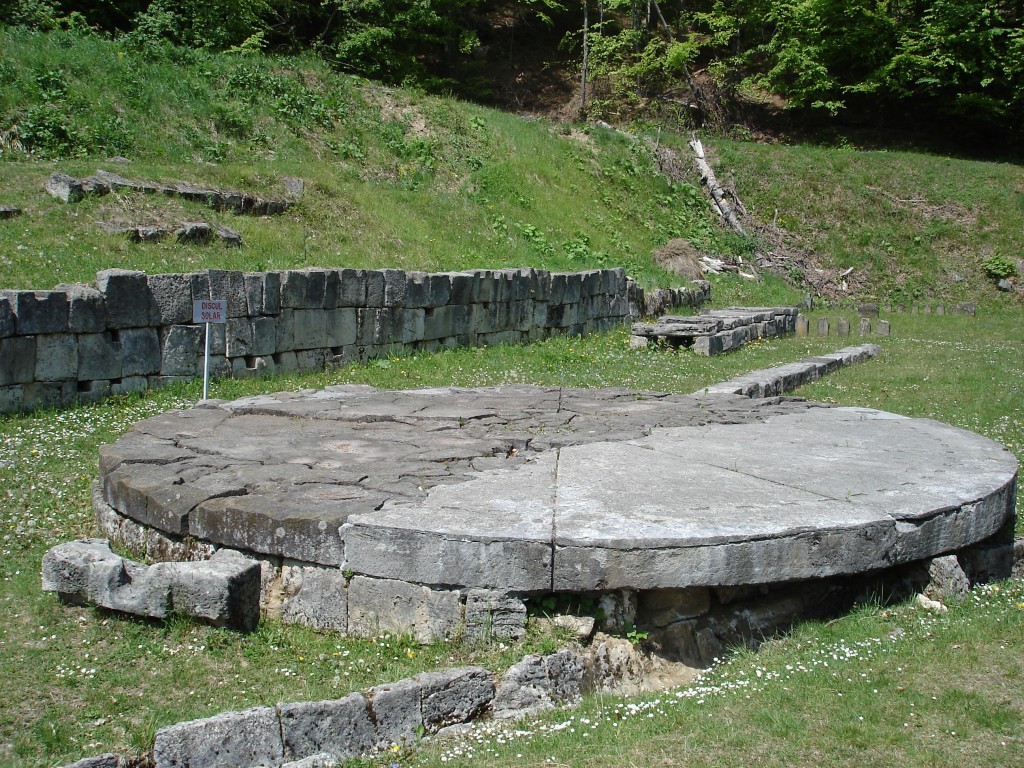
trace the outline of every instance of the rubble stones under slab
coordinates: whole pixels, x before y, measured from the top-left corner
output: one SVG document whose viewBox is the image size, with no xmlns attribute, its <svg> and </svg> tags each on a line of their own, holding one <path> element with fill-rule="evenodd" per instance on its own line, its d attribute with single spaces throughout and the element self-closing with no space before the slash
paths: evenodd
<svg viewBox="0 0 1024 768">
<path fill-rule="evenodd" d="M 197 562 L 166 562 L 147 566 L 121 557 L 112 552 L 106 540 L 91 539 L 59 545 L 50 549 L 43 557 L 42 574 L 42 590 L 55 592 L 66 601 L 83 604 L 92 604 L 113 610 L 154 618 L 165 618 L 172 610 L 184 613 L 214 624 L 248 631 L 255 628 L 259 619 L 259 565 L 234 550 L 225 549 L 214 553 L 209 560 Z"/>
</svg>

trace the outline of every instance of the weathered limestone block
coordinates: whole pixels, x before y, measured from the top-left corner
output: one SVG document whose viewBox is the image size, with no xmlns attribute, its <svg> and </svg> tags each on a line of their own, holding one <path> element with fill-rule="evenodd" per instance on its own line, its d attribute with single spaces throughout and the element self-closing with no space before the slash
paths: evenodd
<svg viewBox="0 0 1024 768">
<path fill-rule="evenodd" d="M 74 203 L 79 201 L 88 193 L 106 194 L 109 190 L 108 186 L 104 185 L 91 177 L 82 180 L 76 179 L 68 174 L 53 172 L 44 183 L 44 190 L 52 196 L 68 203 Z"/>
<path fill-rule="evenodd" d="M 294 350 L 320 349 L 328 346 L 327 319 L 327 313 L 321 309 L 295 309 L 293 316 Z"/>
<path fill-rule="evenodd" d="M 295 353 L 297 366 L 297 370 L 305 372 L 325 370 L 327 357 L 330 352 L 324 349 L 310 349 L 308 350 L 300 350 Z"/>
<path fill-rule="evenodd" d="M 325 311 L 326 339 L 326 345 L 333 348 L 352 345 L 356 343 L 358 332 L 358 325 L 356 309 L 349 307 Z"/>
<path fill-rule="evenodd" d="M 24 406 L 24 385 L 18 384 L 16 385 L 0 386 L 0 412 L 14 412 L 22 410 Z"/>
<path fill-rule="evenodd" d="M 421 703 L 422 687 L 417 678 L 407 678 L 394 683 L 377 686 L 368 692 L 367 697 L 375 726 L 378 740 L 377 746 L 384 748 L 413 741 L 423 726 Z"/>
<path fill-rule="evenodd" d="M 204 341 L 204 328 L 198 325 L 175 325 L 161 330 L 162 346 L 160 373 L 166 376 L 196 376 L 202 372 Z"/>
<path fill-rule="evenodd" d="M 123 768 L 126 764 L 124 760 L 118 755 L 112 753 L 108 753 L 103 755 L 81 759 L 62 768 Z"/>
<path fill-rule="evenodd" d="M 146 274 L 142 272 L 117 269 L 107 269 L 96 274 L 96 287 L 104 296 L 108 328 L 113 329 L 148 326 L 158 322 L 159 310 L 149 286 Z"/>
<path fill-rule="evenodd" d="M 66 291 L 13 291 L 12 294 L 17 333 L 21 335 L 61 333 L 68 331 L 68 304 Z"/>
<path fill-rule="evenodd" d="M 29 383 L 34 380 L 36 365 L 36 353 L 37 347 L 35 339 L 30 336 L 0 338 L 0 386 Z"/>
<path fill-rule="evenodd" d="M 451 292 L 450 277 L 446 274 L 433 274 L 422 272 L 410 272 L 406 274 L 407 280 L 405 306 L 412 308 L 427 308 L 440 307 L 449 303 Z"/>
<path fill-rule="evenodd" d="M 968 578 L 955 555 L 948 555 L 932 559 L 928 566 L 929 584 L 925 587 L 924 594 L 929 598 L 945 603 L 952 599 L 962 598 L 967 595 L 970 585 Z"/>
<path fill-rule="evenodd" d="M 248 313 L 248 300 L 243 272 L 231 270 L 216 270 L 210 269 L 208 272 L 210 299 L 227 300 L 227 318 L 245 317 Z"/>
<path fill-rule="evenodd" d="M 130 550 L 142 553 L 148 560 L 157 562 L 174 561 L 196 561 L 209 560 L 218 549 L 212 544 L 190 538 L 172 537 L 158 530 L 122 516 L 103 499 L 102 490 L 97 486 L 92 493 L 94 516 L 99 531 L 111 540 L 117 542 Z"/>
<path fill-rule="evenodd" d="M 420 642 L 428 643 L 438 639 L 449 639 L 455 636 L 462 621 L 460 596 L 458 591 L 436 591 L 424 586 L 396 580 L 370 578 L 356 575 L 349 584 L 348 603 L 348 625 L 350 634 L 360 636 L 375 636 L 385 631 L 398 633 L 409 632 Z"/>
<path fill-rule="evenodd" d="M 78 378 L 78 343 L 73 334 L 45 334 L 36 337 L 36 370 L 35 377 L 36 381 L 68 381 Z"/>
<path fill-rule="evenodd" d="M 321 753 L 326 753 L 342 757 L 354 757 L 369 751 L 377 744 L 377 735 L 370 717 L 366 698 L 357 691 L 337 700 L 327 701 L 278 704 L 278 708 L 285 760 L 295 760 Z"/>
<path fill-rule="evenodd" d="M 285 758 L 280 719 L 274 707 L 257 707 L 239 712 L 224 713 L 210 718 L 179 723 L 159 729 L 156 734 L 152 753 L 154 768 L 209 768 L 271 766 L 281 765 Z"/>
<path fill-rule="evenodd" d="M 622 632 L 628 626 L 633 626 L 636 622 L 638 606 L 636 592 L 623 589 L 602 594 L 599 599 L 598 606 L 603 616 L 602 627 L 607 630 Z"/>
<path fill-rule="evenodd" d="M 75 402 L 77 398 L 77 390 L 76 383 L 72 381 L 56 382 L 36 382 L 23 384 L 23 407 L 29 410 L 64 406 Z"/>
<path fill-rule="evenodd" d="M 82 334 L 78 336 L 78 380 L 85 380 L 99 379 L 104 380 L 116 379 L 122 376 L 121 350 L 120 343 L 114 341 L 111 332 L 90 334 Z"/>
<path fill-rule="evenodd" d="M 484 711 L 493 700 L 495 692 L 494 682 L 490 671 L 480 667 L 465 667 L 448 670 L 424 673 L 413 678 L 421 685 L 421 709 L 424 727 L 429 732 L 434 732 L 448 726 L 469 721 Z"/>
<path fill-rule="evenodd" d="M 279 313 L 281 309 L 281 272 L 272 272 L 262 273 L 262 307 L 261 314 L 268 315 L 275 315 Z"/>
<path fill-rule="evenodd" d="M 568 650 L 564 649 L 556 653 L 542 657 L 534 655 L 529 655 L 509 669 L 498 684 L 492 705 L 495 718 L 502 719 L 515 718 L 553 708 L 559 705 L 578 702 L 582 695 L 586 668 L 583 657 Z"/>
<path fill-rule="evenodd" d="M 357 312 L 358 323 L 357 344 L 365 346 L 386 344 L 393 341 L 390 335 L 391 321 L 391 312 L 384 308 L 359 308 Z"/>
<path fill-rule="evenodd" d="M 345 268 L 337 271 L 339 286 L 336 307 L 347 307 L 351 308 L 365 306 L 367 301 L 367 279 L 364 270 Z"/>
<path fill-rule="evenodd" d="M 465 334 L 469 332 L 470 324 L 470 312 L 468 307 L 464 305 L 451 305 L 427 309 L 423 323 L 422 339 L 438 339 Z"/>
<path fill-rule="evenodd" d="M 345 632 L 347 628 L 347 599 L 346 580 L 341 570 L 336 568 L 297 564 L 286 561 L 281 568 L 281 588 L 282 594 L 281 617 L 284 622 L 301 624 L 321 629 L 333 629 Z"/>
<path fill-rule="evenodd" d="M 251 321 L 252 339 L 250 350 L 250 355 L 267 356 L 273 355 L 277 350 L 277 321 L 275 317 L 261 316 L 255 318 Z"/>
<path fill-rule="evenodd" d="M 0 339 L 6 338 L 15 334 L 16 330 L 16 323 L 14 310 L 13 291 L 5 290 L 0 291 Z"/>
<path fill-rule="evenodd" d="M 112 383 L 108 380 L 90 380 L 86 381 L 78 382 L 78 398 L 79 402 L 87 403 L 92 402 L 99 402 L 113 394 Z"/>
<path fill-rule="evenodd" d="M 471 590 L 466 593 L 466 597 L 463 639 L 472 642 L 488 642 L 520 639 L 526 632 L 526 607 L 522 600 L 494 590 Z"/>
<path fill-rule="evenodd" d="M 450 294 L 448 303 L 460 305 L 473 303 L 473 287 L 474 279 L 470 274 L 464 273 L 449 273 L 447 275 L 450 285 Z"/>
<path fill-rule="evenodd" d="M 293 372 L 298 370 L 298 364 L 295 351 L 280 351 L 274 354 L 273 358 L 275 369 L 278 373 L 284 373 Z"/>
<path fill-rule="evenodd" d="M 385 269 L 380 271 L 384 282 L 383 302 L 383 306 L 388 307 L 400 307 L 405 306 L 407 283 L 406 273 L 402 270 L 394 269 Z"/>
<path fill-rule="evenodd" d="M 70 285 L 60 284 L 57 289 L 66 292 L 68 304 L 68 330 L 73 333 L 93 333 L 103 331 L 106 327 L 106 311 L 103 296 L 99 291 L 94 288 L 81 285 Z"/>
<path fill-rule="evenodd" d="M 253 354 L 253 346 L 254 338 L 252 321 L 246 317 L 229 318 L 226 324 L 225 335 L 226 356 L 230 358 L 238 358 Z"/>
<path fill-rule="evenodd" d="M 157 308 L 157 315 L 156 322 L 160 325 L 173 325 L 190 323 L 193 316 L 192 275 L 179 273 L 148 275 L 147 282 Z"/>
<path fill-rule="evenodd" d="M 301 270 L 289 270 L 281 274 L 281 307 L 296 309 L 323 309 L 326 295 L 327 272 L 322 269 L 309 268 Z"/>
<path fill-rule="evenodd" d="M 378 308 L 384 306 L 385 298 L 385 281 L 384 274 L 378 270 L 368 270 L 362 273 L 365 280 L 365 306 Z"/>
<path fill-rule="evenodd" d="M 121 376 L 124 377 L 160 373 L 162 353 L 157 331 L 154 326 L 144 328 L 130 328 L 120 331 L 118 335 L 121 351 Z"/>
<path fill-rule="evenodd" d="M 259 617 L 259 565 L 235 550 L 218 550 L 209 561 L 182 563 L 158 563 L 148 567 L 121 557 L 112 552 L 106 540 L 90 539 L 56 546 L 44 554 L 42 574 L 43 590 L 55 592 L 69 602 L 92 604 L 136 615 L 165 618 L 173 609 L 217 625 L 250 631 L 256 627 Z"/>
<path fill-rule="evenodd" d="M 138 375 L 132 376 L 123 376 L 120 381 L 115 382 L 111 382 L 111 393 L 115 395 L 144 391 L 149 387 L 148 376 Z"/>
<path fill-rule="evenodd" d="M 493 303 L 496 299 L 499 280 L 495 271 L 491 270 L 476 270 L 463 273 L 470 278 L 470 294 L 469 303 L 476 304 Z"/>
<path fill-rule="evenodd" d="M 264 295 L 265 273 L 257 272 L 247 272 L 242 275 L 245 293 L 246 315 L 250 317 L 255 317 L 263 314 L 264 304 Z"/>
</svg>

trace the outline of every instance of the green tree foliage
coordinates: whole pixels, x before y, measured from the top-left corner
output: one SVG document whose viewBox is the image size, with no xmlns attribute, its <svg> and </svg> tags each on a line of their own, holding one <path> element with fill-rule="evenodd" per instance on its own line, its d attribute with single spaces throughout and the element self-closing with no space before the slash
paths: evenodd
<svg viewBox="0 0 1024 768">
<path fill-rule="evenodd" d="M 792 111 L 867 122 L 888 115 L 955 118 L 965 124 L 1001 126 L 1020 132 L 1024 121 L 1024 7 L 1022 0 L 572 0 L 321 0 L 311 3 L 294 0 L 0 0 L 0 23 L 82 34 L 95 31 L 124 36 L 126 42 L 153 49 L 170 44 L 186 48 L 293 51 L 312 47 L 340 69 L 393 84 L 401 83 L 488 99 L 500 89 L 496 67 L 508 50 L 494 41 L 523 40 L 530 25 L 541 19 L 563 36 L 563 50 L 582 59 L 583 18 L 587 9 L 589 95 L 598 109 L 642 111 L 660 103 L 683 105 L 684 120 L 708 115 L 711 100 L 726 101 L 751 90 L 781 95 Z M 559 52 L 530 48 L 530 56 L 555 58 Z"/>
<path fill-rule="evenodd" d="M 472 21 L 482 0 L 434 0 L 428 3 L 417 0 L 340 0 L 333 3 L 339 20 L 330 45 L 341 67 L 367 77 L 395 84 L 409 82 L 426 87 L 438 88 L 453 85 L 452 76 L 461 60 L 472 55 L 481 43 Z"/>
</svg>

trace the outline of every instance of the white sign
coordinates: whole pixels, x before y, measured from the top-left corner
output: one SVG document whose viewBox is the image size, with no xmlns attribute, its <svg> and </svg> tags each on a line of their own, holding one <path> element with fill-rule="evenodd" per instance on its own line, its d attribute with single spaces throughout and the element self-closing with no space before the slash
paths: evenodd
<svg viewBox="0 0 1024 768">
<path fill-rule="evenodd" d="M 193 323 L 226 323 L 227 317 L 227 300 L 195 300 L 193 307 Z"/>
</svg>

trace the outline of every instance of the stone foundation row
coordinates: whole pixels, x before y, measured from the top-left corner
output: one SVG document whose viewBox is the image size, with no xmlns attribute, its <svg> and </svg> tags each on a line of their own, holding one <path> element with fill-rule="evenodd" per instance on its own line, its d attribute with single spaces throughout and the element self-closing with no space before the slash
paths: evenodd
<svg viewBox="0 0 1024 768">
<path fill-rule="evenodd" d="M 823 377 L 842 367 L 857 364 L 876 357 L 880 352 L 880 348 L 873 344 L 845 347 L 834 353 L 806 358 L 789 364 L 750 372 L 693 393 L 696 397 L 707 394 L 737 394 L 752 398 L 763 398 L 779 396 Z"/>
</svg>

